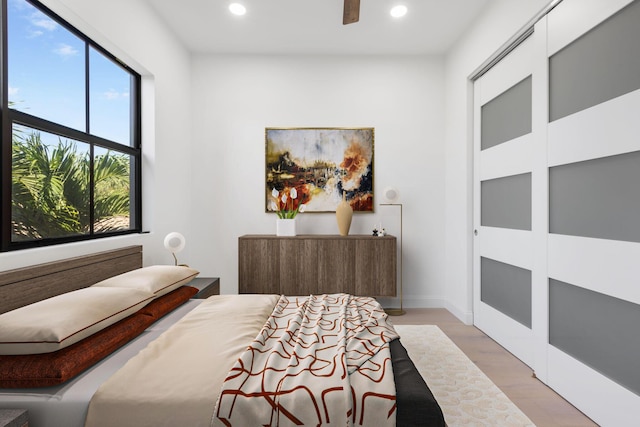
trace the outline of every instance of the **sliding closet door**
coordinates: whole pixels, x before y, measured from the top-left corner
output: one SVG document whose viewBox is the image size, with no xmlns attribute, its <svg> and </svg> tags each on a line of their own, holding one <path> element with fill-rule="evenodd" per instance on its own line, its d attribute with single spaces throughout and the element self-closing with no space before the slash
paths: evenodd
<svg viewBox="0 0 640 427">
<path fill-rule="evenodd" d="M 474 83 L 474 216 L 476 236 L 474 243 L 474 324 L 534 369 L 538 377 L 602 426 L 639 426 L 640 409 L 640 0 L 564 0 L 536 24 L 534 33 Z"/>
<path fill-rule="evenodd" d="M 549 117 L 548 124 L 549 192 L 548 278 L 549 298 L 549 341 L 548 384 L 601 425 L 608 426 L 639 425 L 640 404 L 640 1 L 616 0 L 566 0 L 548 15 Z"/>
<path fill-rule="evenodd" d="M 546 327 L 545 312 L 536 311 L 534 302 L 546 298 L 545 284 L 546 274 L 544 257 L 540 258 L 540 250 L 544 255 L 544 236 L 546 232 L 546 216 L 535 213 L 547 208 L 544 195 L 547 177 L 544 156 L 537 147 L 544 142 L 546 91 L 546 70 L 535 59 L 545 57 L 545 39 L 538 36 L 537 30 L 474 83 L 474 187 L 474 235 L 474 324 L 534 369 L 538 359 L 544 360 L 544 331 Z M 534 329 L 541 331 L 542 336 L 537 338 Z"/>
</svg>

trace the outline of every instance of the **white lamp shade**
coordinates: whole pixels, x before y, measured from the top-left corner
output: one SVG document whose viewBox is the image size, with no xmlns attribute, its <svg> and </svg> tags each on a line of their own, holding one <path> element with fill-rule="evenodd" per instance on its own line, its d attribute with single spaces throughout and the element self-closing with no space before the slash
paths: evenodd
<svg viewBox="0 0 640 427">
<path fill-rule="evenodd" d="M 386 203 L 392 203 L 396 202 L 399 198 L 399 191 L 394 187 L 388 187 L 384 189 L 383 196 Z"/>
<path fill-rule="evenodd" d="M 173 253 L 179 252 L 185 248 L 186 241 L 183 235 L 177 232 L 171 232 L 165 237 L 164 241 L 164 245 L 166 249 Z"/>
</svg>

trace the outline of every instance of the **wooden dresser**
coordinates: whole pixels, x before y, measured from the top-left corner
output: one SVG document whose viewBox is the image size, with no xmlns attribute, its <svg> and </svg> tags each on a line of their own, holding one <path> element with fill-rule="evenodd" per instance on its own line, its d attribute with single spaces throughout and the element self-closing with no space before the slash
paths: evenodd
<svg viewBox="0 0 640 427">
<path fill-rule="evenodd" d="M 270 293 L 290 295 L 303 295 L 344 292 L 356 295 L 375 296 L 396 296 L 397 242 L 394 236 L 377 237 L 366 235 L 341 236 L 337 235 L 304 235 L 289 237 L 279 237 L 272 235 L 246 235 L 239 238 L 239 293 Z"/>
</svg>

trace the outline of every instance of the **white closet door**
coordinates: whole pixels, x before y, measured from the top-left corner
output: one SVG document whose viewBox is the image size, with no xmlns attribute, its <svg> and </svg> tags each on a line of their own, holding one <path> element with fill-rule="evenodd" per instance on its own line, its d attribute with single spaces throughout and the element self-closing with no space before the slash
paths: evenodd
<svg viewBox="0 0 640 427">
<path fill-rule="evenodd" d="M 640 57 L 640 0 L 565 0 L 547 16 L 548 27 L 549 75 L 550 93 L 548 135 L 549 193 L 549 225 L 548 248 L 549 307 L 548 384 L 602 426 L 638 425 L 640 417 Z"/>
<path fill-rule="evenodd" d="M 534 369 L 538 377 L 602 426 L 640 426 L 640 198 L 640 0 L 564 0 L 537 24 L 531 36 L 474 83 L 474 216 L 476 235 L 474 242 L 474 324 Z"/>
<path fill-rule="evenodd" d="M 545 189 L 547 176 L 545 168 L 544 150 L 540 150 L 540 141 L 544 145 L 544 117 L 546 101 L 546 71 L 535 58 L 545 58 L 544 27 L 540 38 L 535 32 L 474 83 L 474 324 L 535 370 L 538 364 L 544 369 L 545 348 L 546 308 L 544 240 L 547 224 L 545 215 L 535 214 L 546 208 Z M 542 337 L 535 333 L 542 330 Z"/>
</svg>

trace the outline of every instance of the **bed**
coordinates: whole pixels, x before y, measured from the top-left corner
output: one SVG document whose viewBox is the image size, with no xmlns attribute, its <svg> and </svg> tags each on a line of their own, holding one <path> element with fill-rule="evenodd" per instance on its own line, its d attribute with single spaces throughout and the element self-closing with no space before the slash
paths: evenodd
<svg viewBox="0 0 640 427">
<path fill-rule="evenodd" d="M 223 385 L 234 365 L 263 328 L 275 306 L 282 303 L 281 295 L 232 295 L 214 296 L 204 300 L 191 299 L 195 292 L 190 290 L 186 281 L 124 319 L 143 314 L 145 322 L 135 336 L 72 377 L 58 384 L 36 387 L 21 387 L 15 384 L 8 388 L 0 388 L 0 408 L 28 409 L 30 425 L 37 427 L 86 425 L 90 427 L 137 425 L 226 425 L 213 416 L 218 407 Z M 100 284 L 111 277 L 143 271 L 141 247 L 134 246 L 116 250 L 0 273 L 0 313 L 86 288 L 100 288 Z M 395 399 L 395 423 L 399 426 L 445 426 L 441 410 L 398 339 L 388 342 Z M 303 299 L 288 297 L 290 303 L 300 305 Z M 70 346 L 83 345 L 87 337 Z M 166 297 L 173 297 L 173 302 L 164 304 Z M 0 373 L 4 356 L 0 356 Z M 91 343 L 87 348 L 101 347 Z"/>
</svg>

